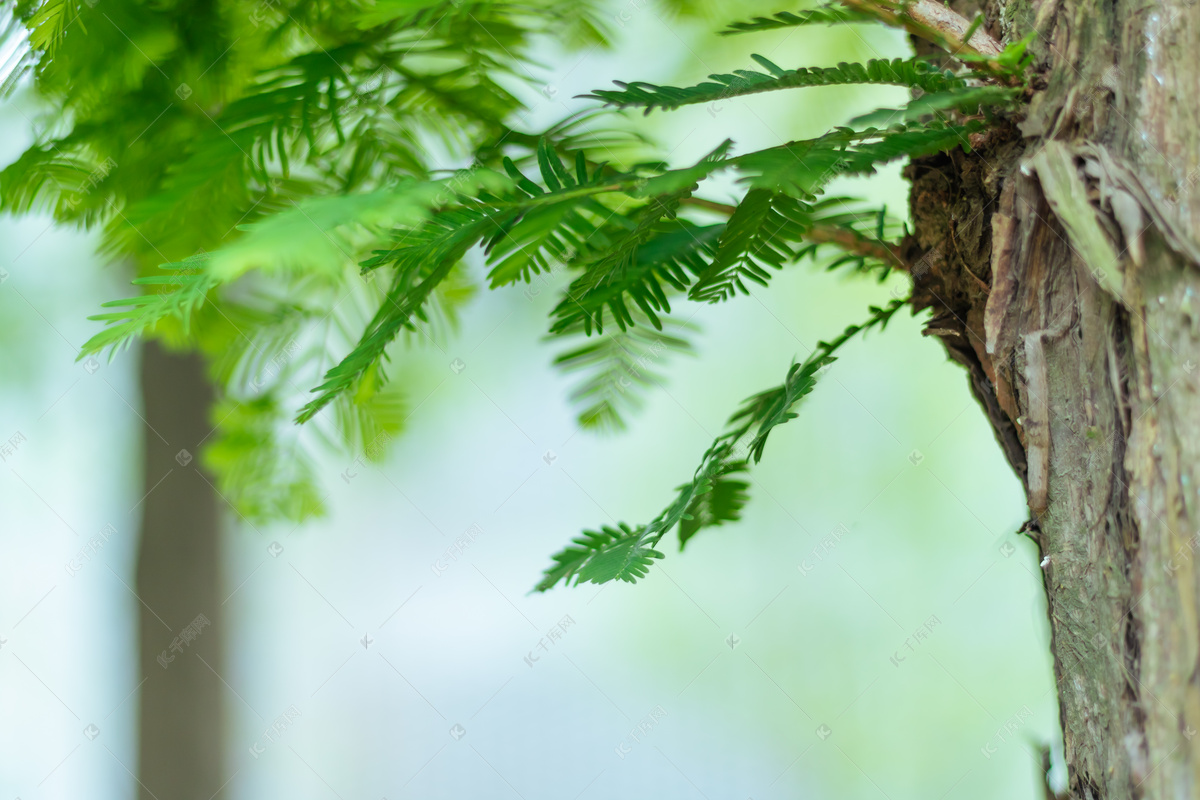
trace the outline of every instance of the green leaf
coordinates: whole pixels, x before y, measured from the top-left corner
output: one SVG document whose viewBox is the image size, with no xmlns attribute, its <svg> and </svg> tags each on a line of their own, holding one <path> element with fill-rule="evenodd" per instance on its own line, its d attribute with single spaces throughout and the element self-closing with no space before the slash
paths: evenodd
<svg viewBox="0 0 1200 800">
<path fill-rule="evenodd" d="M 351 259 L 356 247 L 344 232 L 346 228 L 380 229 L 384 226 L 411 226 L 425 218 L 440 188 L 435 184 L 425 184 L 398 191 L 381 191 L 358 195 L 334 196 L 307 199 L 287 210 L 242 228 L 246 233 L 234 243 L 214 253 L 209 268 L 212 275 L 222 282 L 228 282 L 255 268 L 271 271 L 315 271 L 334 277 L 341 274 L 341 266 Z"/>
<path fill-rule="evenodd" d="M 833 354 L 855 335 L 876 327 L 883 328 L 905 303 L 897 300 L 882 308 L 872 307 L 865 323 L 848 326 L 840 336 L 828 342 L 820 342 L 804 363 L 791 365 L 783 385 L 749 398 L 730 419 L 728 430 L 716 439 L 705 453 L 691 481 L 678 487 L 675 500 L 647 525 L 635 529 L 621 522 L 618 529 L 605 526 L 600 533 L 586 531 L 567 548 L 552 557 L 553 563 L 535 589 L 543 592 L 562 582 L 566 585 L 588 581 L 600 583 L 617 577 L 630 583 L 645 575 L 653 558 L 663 557 L 654 548 L 665 534 L 679 525 L 682 547 L 702 528 L 737 520 L 747 500 L 747 483 L 730 477 L 745 472 L 751 460 L 759 462 L 769 433 L 776 427 L 796 417 L 794 407 L 813 390 L 821 370 L 834 360 Z"/>
<path fill-rule="evenodd" d="M 865 63 L 841 63 L 834 67 L 785 70 L 759 55 L 753 55 L 754 59 L 768 70 L 769 74 L 748 70 L 738 70 L 731 74 L 712 74 L 708 82 L 689 87 L 660 86 L 644 82 L 615 82 L 621 90 L 597 90 L 587 96 L 620 108 L 641 107 L 648 113 L 656 108 L 667 110 L 693 104 L 712 102 L 764 92 L 795 88 L 851 84 L 875 84 L 909 86 L 930 93 L 948 91 L 965 87 L 966 81 L 919 58 L 873 59 Z"/>
<path fill-rule="evenodd" d="M 821 370 L 835 361 L 834 353 L 854 336 L 876 327 L 883 329 L 891 319 L 904 305 L 903 301 L 895 300 L 884 307 L 871 307 L 867 322 L 848 326 L 841 335 L 828 342 L 821 341 L 804 362 L 792 365 L 782 385 L 749 398 L 730 418 L 730 424 L 736 427 L 727 435 L 744 442 L 751 457 L 756 464 L 761 459 L 769 433 L 776 427 L 796 417 L 794 407 L 814 389 Z"/>
<path fill-rule="evenodd" d="M 605 250 L 586 265 L 584 273 L 573 281 L 552 313 L 554 320 L 549 331 L 554 334 L 574 331 L 581 327 L 589 336 L 593 330 L 603 333 L 608 317 L 622 330 L 635 324 L 635 314 L 641 312 L 654 328 L 661 328 L 659 313 L 670 313 L 670 295 L 684 292 L 691 283 L 707 267 L 723 225 L 701 226 L 681 218 L 662 219 L 666 212 L 656 206 L 637 216 L 633 230 L 625 233 L 622 241 Z"/>
<path fill-rule="evenodd" d="M 201 460 L 216 477 L 222 496 L 231 503 L 237 512 L 252 523 L 272 522 L 282 519 L 298 523 L 315 516 L 323 516 L 325 509 L 315 484 L 315 465 L 301 447 L 293 442 L 288 447 L 281 439 L 279 424 L 284 418 L 274 397 L 270 394 L 238 402 L 226 399 L 215 405 L 210 415 L 215 428 L 213 438 L 201 452 Z"/>
<path fill-rule="evenodd" d="M 654 197 L 668 198 L 674 195 L 681 197 L 688 196 L 694 187 L 714 173 L 729 167 L 731 162 L 726 158 L 732 146 L 732 141 L 727 139 L 694 165 L 686 168 L 664 171 L 659 175 L 637 183 L 633 195 L 639 197 L 656 198 Z"/>
<path fill-rule="evenodd" d="M 583 372 L 587 376 L 571 391 L 570 400 L 583 406 L 577 417 L 580 427 L 587 430 L 613 431 L 625 428 L 625 414 L 642 407 L 641 392 L 663 379 L 657 368 L 674 353 L 691 353 L 691 345 L 682 335 L 694 327 L 665 316 L 661 321 L 664 331 L 649 329 L 644 320 L 624 329 L 612 330 L 558 356 L 554 361 L 555 366 L 568 373 Z"/>
<path fill-rule="evenodd" d="M 546 570 L 543 580 L 535 587 L 537 591 L 546 591 L 561 581 L 569 586 L 573 579 L 576 585 L 586 582 L 601 583 L 616 579 L 632 583 L 646 574 L 653 558 L 663 558 L 663 554 L 643 544 L 641 533 L 621 523 L 618 528 L 603 526 L 600 531 L 584 531 L 581 536 L 573 540 L 574 545 L 553 556 L 554 566 Z"/>
<path fill-rule="evenodd" d="M 704 528 L 717 526 L 740 520 L 743 508 L 749 502 L 748 482 L 729 477 L 741 473 L 748 472 L 748 463 L 744 460 L 723 461 L 721 471 L 713 477 L 708 491 L 696 495 L 688 507 L 686 514 L 679 524 L 679 539 L 681 552 L 695 534 Z"/>
<path fill-rule="evenodd" d="M 134 285 L 159 287 L 158 293 L 102 303 L 103 308 L 119 308 L 123 310 L 93 315 L 88 318 L 105 322 L 107 326 L 88 340 L 81 348 L 78 359 L 110 349 L 113 353 L 129 345 L 133 339 L 151 333 L 159 323 L 169 319 L 179 319 L 186 333 L 194 313 L 207 301 L 209 292 L 220 284 L 206 269 L 207 259 L 202 256 L 188 259 L 182 262 L 162 265 L 160 269 L 171 274 L 138 278 L 133 281 Z"/>
<path fill-rule="evenodd" d="M 829 3 L 816 8 L 799 12 L 780 12 L 770 17 L 754 17 L 750 22 L 738 22 L 730 24 L 727 29 L 720 33 L 726 35 L 768 31 L 814 24 L 837 24 L 871 22 L 878 22 L 877 18 L 866 13 L 857 11 L 839 3 Z"/>
<path fill-rule="evenodd" d="M 554 265 L 569 261 L 588 241 L 593 246 L 601 245 L 607 238 L 598 231 L 605 218 L 612 214 L 609 210 L 592 201 L 576 197 L 555 202 L 546 202 L 512 215 L 495 214 L 496 230 L 489 238 L 487 248 L 488 262 L 493 265 L 489 275 L 490 286 L 494 288 L 522 280 L 528 282 L 534 275 L 553 271 Z"/>
<path fill-rule="evenodd" d="M 940 115 L 943 111 L 954 110 L 969 114 L 978 113 L 979 108 L 995 108 L 1008 106 L 1019 97 L 1021 90 L 1007 87 L 985 86 L 925 94 L 911 101 L 901 109 L 883 108 L 852 119 L 850 125 L 857 127 L 883 127 L 912 122 L 929 115 Z"/>
<path fill-rule="evenodd" d="M 446 279 L 468 250 L 490 232 L 494 222 L 479 212 L 455 211 L 436 215 L 434 224 L 412 232 L 391 250 L 378 252 L 375 258 L 363 263 L 366 270 L 390 263 L 395 265 L 394 278 L 381 306 L 353 350 L 325 374 L 323 383 L 313 390 L 318 396 L 303 407 L 297 417 L 297 422 L 306 422 L 342 393 L 353 390 L 360 379 L 379 364 L 389 346 L 403 328 L 414 329 L 414 318 L 422 318 L 424 306 L 438 285 Z"/>
<path fill-rule="evenodd" d="M 747 281 L 765 286 L 770 276 L 768 269 L 779 269 L 796 256 L 788 243 L 800 241 L 811 222 L 809 213 L 811 207 L 793 198 L 764 189 L 751 189 L 730 217 L 721 235 L 712 261 L 689 293 L 689 298 L 705 302 L 716 302 L 728 299 L 737 291 L 748 294 Z"/>
<path fill-rule="evenodd" d="M 873 175 L 876 166 L 903 157 L 914 158 L 959 146 L 968 147 L 968 134 L 981 129 L 984 124 L 976 120 L 960 126 L 936 122 L 900 126 L 884 131 L 869 128 L 860 132 L 849 128 L 838 128 L 822 136 L 750 153 L 734 159 L 738 170 L 744 174 L 743 182 L 752 188 L 767 189 L 802 199 L 811 199 L 836 177 L 843 175 Z"/>
<path fill-rule="evenodd" d="M 391 441 L 402 433 L 410 409 L 403 392 L 393 387 L 378 389 L 367 380 L 357 393 L 340 395 L 334 405 L 337 428 L 344 446 L 348 452 L 360 454 L 374 462 L 382 462 L 388 452 Z"/>
<path fill-rule="evenodd" d="M 78 4 L 72 0 L 42 0 L 36 12 L 26 24 L 29 31 L 29 46 L 33 49 L 52 53 L 61 39 L 65 28 L 79 16 Z"/>
</svg>

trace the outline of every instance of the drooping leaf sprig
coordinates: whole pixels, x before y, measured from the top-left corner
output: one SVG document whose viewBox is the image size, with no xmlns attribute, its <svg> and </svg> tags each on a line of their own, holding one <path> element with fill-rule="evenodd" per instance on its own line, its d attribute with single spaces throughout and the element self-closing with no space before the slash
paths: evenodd
<svg viewBox="0 0 1200 800">
<path fill-rule="evenodd" d="M 782 385 L 749 397 L 730 418 L 727 428 L 705 452 L 691 480 L 677 488 L 676 498 L 651 522 L 635 527 L 623 523 L 603 527 L 598 531 L 586 531 L 552 558 L 553 562 L 535 588 L 543 592 L 558 584 L 601 583 L 617 580 L 633 583 L 645 576 L 654 560 L 665 556 L 656 546 L 669 531 L 678 526 L 681 550 L 700 529 L 738 520 L 748 497 L 748 484 L 740 478 L 752 464 L 760 461 L 771 430 L 797 417 L 796 406 L 814 389 L 822 371 L 833 363 L 836 352 L 854 336 L 873 328 L 884 328 L 905 303 L 896 300 L 883 307 L 872 307 L 870 316 L 863 323 L 847 327 L 839 337 L 818 344 L 804 362 L 792 364 Z"/>
</svg>

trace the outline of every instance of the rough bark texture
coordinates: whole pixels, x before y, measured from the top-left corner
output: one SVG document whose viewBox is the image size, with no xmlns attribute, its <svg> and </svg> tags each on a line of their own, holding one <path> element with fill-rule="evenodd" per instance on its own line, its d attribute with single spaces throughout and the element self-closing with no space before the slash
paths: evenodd
<svg viewBox="0 0 1200 800">
<path fill-rule="evenodd" d="M 139 622 L 141 671 L 139 783 L 141 800 L 215 800 L 224 786 L 221 754 L 223 685 L 217 673 L 221 671 L 218 496 L 195 456 L 211 429 L 207 422 L 212 392 L 199 356 L 171 354 L 150 341 L 143 350 L 141 380 L 146 423 L 144 459 L 146 497 L 142 505 L 142 535 L 137 570 L 137 590 L 142 604 Z M 196 623 L 200 614 L 210 623 Z"/>
<path fill-rule="evenodd" d="M 1011 122 L 977 138 L 975 151 L 926 158 L 910 166 L 915 233 L 906 244 L 914 275 L 914 306 L 934 311 L 927 332 L 940 337 L 952 359 L 963 364 L 1004 452 L 1028 491 L 1032 534 L 1042 551 L 1071 798 L 1200 798 L 1200 585 L 1195 552 L 1200 539 L 1200 401 L 1196 368 L 1200 329 L 1200 195 L 1192 191 L 1200 174 L 1200 5 L 1194 1 L 1130 2 L 1123 0 L 995 0 L 983 8 L 991 35 L 1009 42 L 1035 29 L 1037 62 L 1029 106 Z M 954 3 L 969 18 L 980 7 Z"/>
</svg>

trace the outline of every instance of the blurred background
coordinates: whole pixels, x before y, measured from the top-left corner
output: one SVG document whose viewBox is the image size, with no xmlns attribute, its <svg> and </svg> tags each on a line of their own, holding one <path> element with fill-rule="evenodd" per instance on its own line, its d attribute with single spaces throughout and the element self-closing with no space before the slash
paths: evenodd
<svg viewBox="0 0 1200 800">
<path fill-rule="evenodd" d="M 210 665 L 225 686 L 227 798 L 605 797 L 724 798 L 1041 798 L 1040 746 L 1060 749 L 1041 577 L 1034 548 L 1015 533 L 1026 517 L 1021 493 L 968 390 L 965 376 L 907 315 L 848 347 L 791 424 L 778 430 L 752 478 L 752 501 L 742 522 L 702 533 L 682 555 L 671 550 L 643 582 L 529 593 L 553 554 L 583 527 L 648 520 L 668 501 L 741 398 L 780 382 L 790 362 L 908 288 L 902 275 L 882 285 L 823 272 L 807 263 L 787 270 L 766 290 L 718 307 L 683 305 L 679 316 L 701 326 L 694 355 L 651 365 L 665 377 L 625 432 L 607 437 L 579 430 L 568 396 L 574 382 L 550 367 L 557 349 L 541 340 L 562 277 L 475 296 L 456 333 L 436 342 L 415 340 L 404 358 L 407 419 L 385 462 L 325 452 L 318 468 L 330 514 L 310 524 L 255 526 L 227 514 L 224 601 L 197 637 L 224 635 L 224 662 Z M 0 679 L 0 797 L 122 799 L 137 796 L 137 599 L 132 588 L 142 484 L 136 348 L 110 362 L 75 363 L 77 349 L 99 326 L 85 319 L 104 301 L 128 295 L 128 276 L 95 256 L 95 238 L 36 217 L 0 219 Z M 704 11 L 712 19 L 678 18 L 648 1 L 613 2 L 614 49 L 565 54 L 546 41 L 529 96 L 531 130 L 588 104 L 575 96 L 616 79 L 679 83 L 752 65 L 750 51 L 788 67 L 904 54 L 904 39 L 887 31 L 805 28 L 771 36 L 718 38 L 716 22 L 749 16 L 745 5 L 714 1 Z M 899 90 L 831 88 L 722 102 L 638 121 L 676 164 L 690 163 L 730 135 L 741 151 L 820 133 L 829 125 L 897 99 Z M 0 161 L 9 162 L 33 141 L 27 97 L 19 93 L 0 109 Z M 897 165 L 874 178 L 833 187 L 905 209 L 905 190 Z"/>
</svg>

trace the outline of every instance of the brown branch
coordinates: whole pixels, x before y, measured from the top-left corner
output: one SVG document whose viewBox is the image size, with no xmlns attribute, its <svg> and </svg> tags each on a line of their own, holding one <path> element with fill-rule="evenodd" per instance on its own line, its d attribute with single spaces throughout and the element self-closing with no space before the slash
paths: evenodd
<svg viewBox="0 0 1200 800">
<path fill-rule="evenodd" d="M 733 214 L 736 209 L 736 206 L 717 202 L 696 197 L 684 197 L 681 202 L 685 204 L 691 205 L 728 216 Z"/>
<path fill-rule="evenodd" d="M 850 253 L 879 260 L 891 267 L 907 271 L 909 266 L 901 256 L 898 246 L 876 239 L 864 236 L 852 230 L 836 226 L 814 225 L 806 233 L 806 238 L 818 244 L 832 244 Z"/>
<path fill-rule="evenodd" d="M 881 261 L 893 268 L 909 271 L 909 264 L 902 256 L 899 246 L 860 234 L 850 229 L 838 226 L 816 224 L 809 227 L 805 233 L 805 239 L 817 244 L 831 244 L 849 253 Z M 683 198 L 682 203 L 729 216 L 736 210 L 736 206 L 716 202 L 696 197 Z"/>
<path fill-rule="evenodd" d="M 854 10 L 871 15 L 891 26 L 904 28 L 911 34 L 931 42 L 953 55 L 963 53 L 985 58 L 979 65 L 992 72 L 1002 72 L 996 59 L 1003 51 L 1003 47 L 981 27 L 975 31 L 968 40 L 963 40 L 972 23 L 950 8 L 935 0 L 916 0 L 909 2 L 890 0 L 840 0 L 844 5 Z"/>
</svg>

